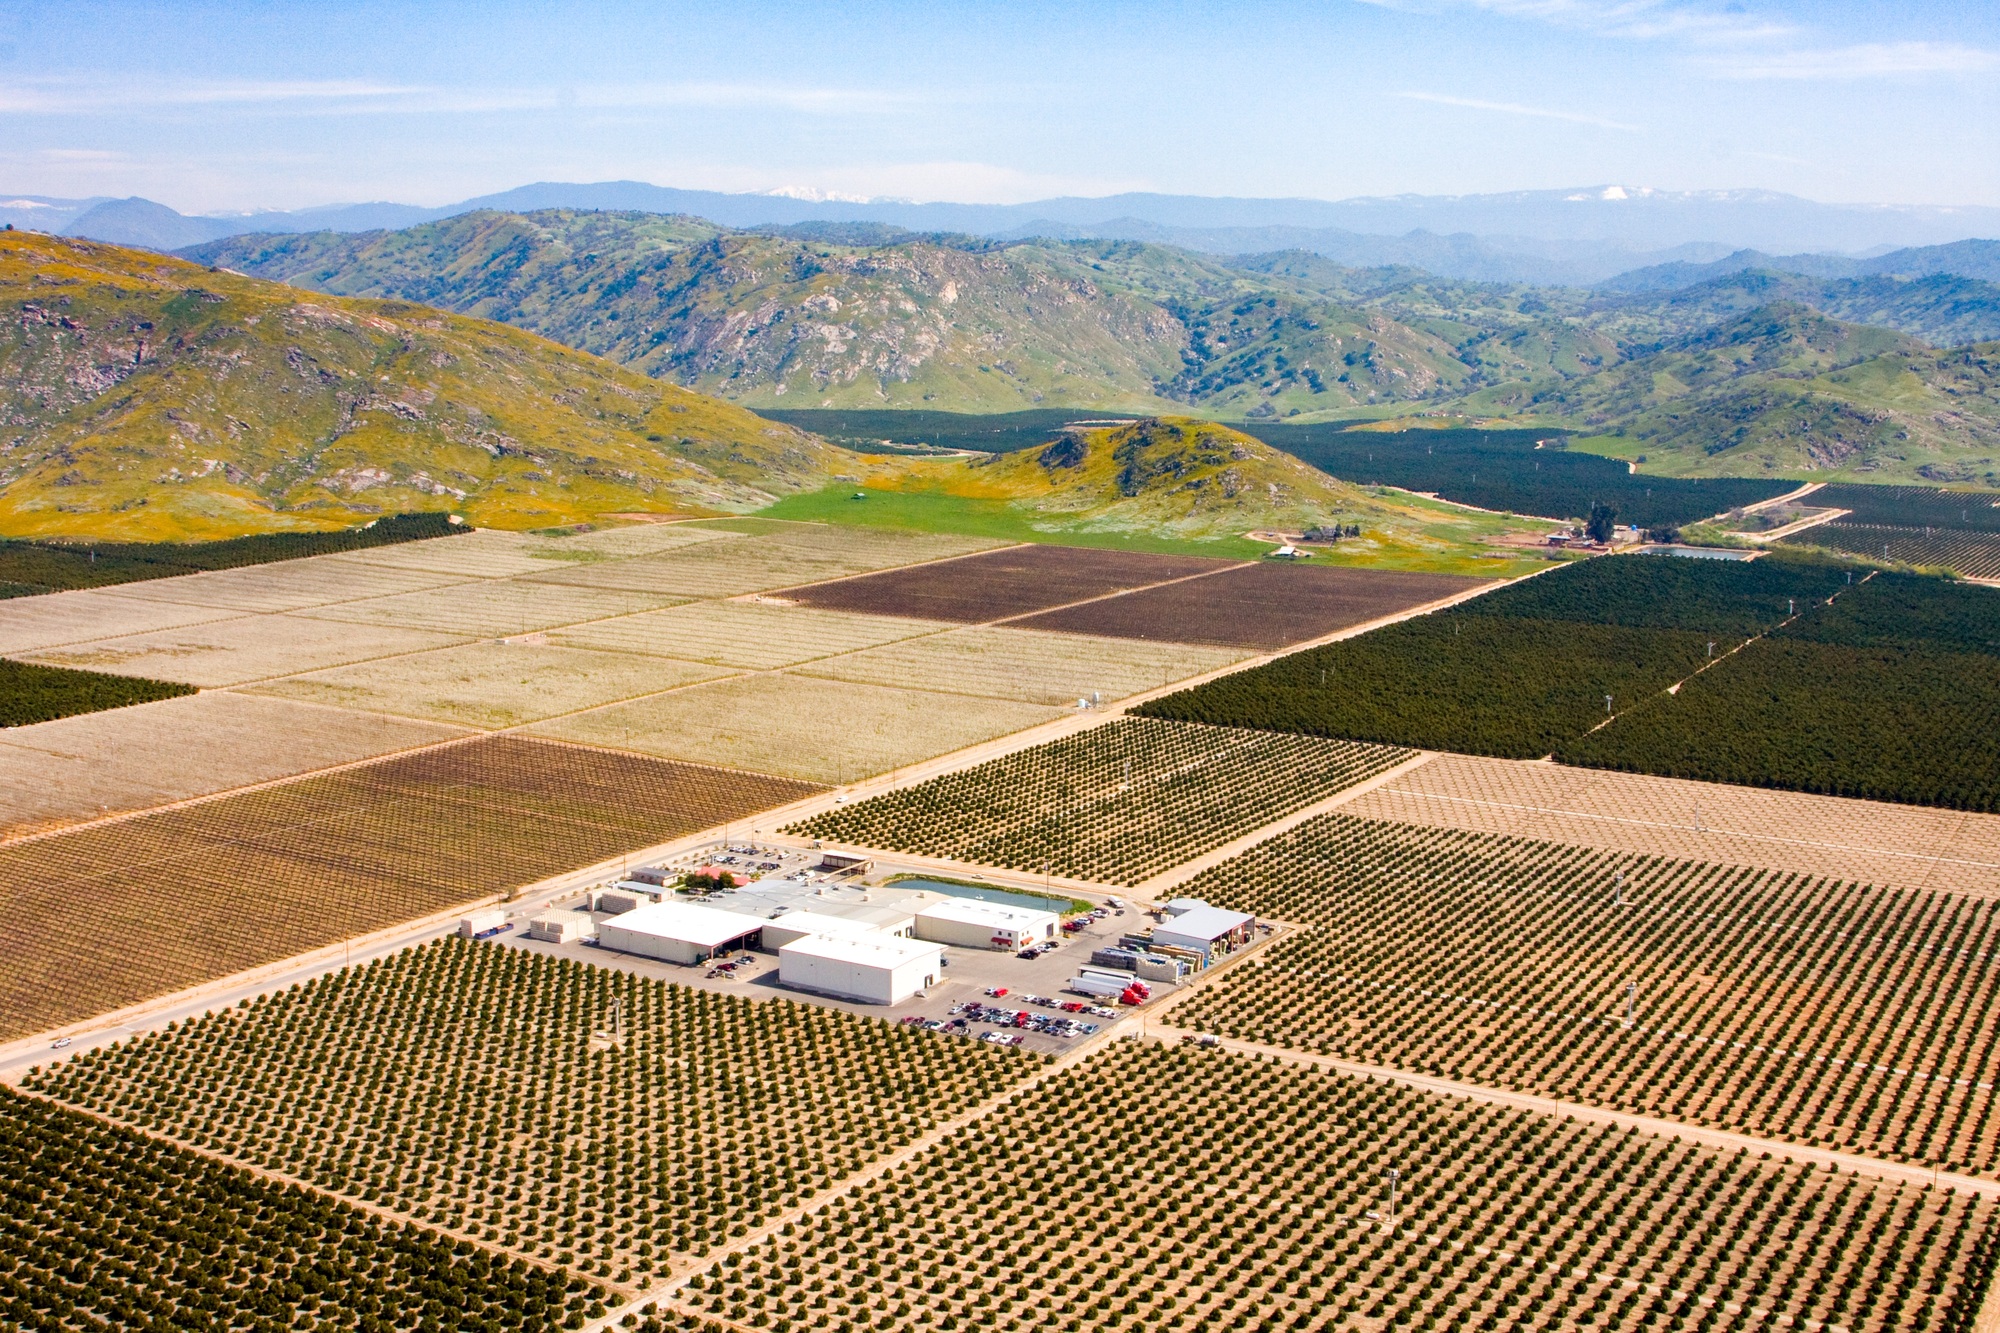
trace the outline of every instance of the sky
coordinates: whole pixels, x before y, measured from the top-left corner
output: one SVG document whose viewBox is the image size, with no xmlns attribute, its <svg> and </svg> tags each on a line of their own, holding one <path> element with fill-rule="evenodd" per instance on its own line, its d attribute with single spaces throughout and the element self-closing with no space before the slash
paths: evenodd
<svg viewBox="0 0 2000 1333">
<path fill-rule="evenodd" d="M 1618 183 L 1674 190 L 1763 188 L 1831 202 L 2000 205 L 2000 3 L 1611 0 L 1312 0 L 1296 3 L 888 2 L 570 3 L 109 3 L 15 0 L 0 9 L 0 192 L 64 196 L 141 194 L 190 213 L 382 200 L 435 206 L 529 182 L 630 179 L 677 187 L 988 202 L 1125 191 L 1330 199 L 1402 193 L 1463 194 Z"/>
</svg>

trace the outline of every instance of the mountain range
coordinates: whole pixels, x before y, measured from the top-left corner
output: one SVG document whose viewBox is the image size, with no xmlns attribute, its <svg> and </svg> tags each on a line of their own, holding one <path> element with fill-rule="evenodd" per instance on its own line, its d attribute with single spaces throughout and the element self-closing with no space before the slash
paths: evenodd
<svg viewBox="0 0 2000 1333">
<path fill-rule="evenodd" d="M 519 325 L 658 377 L 755 408 L 1010 411 L 1033 408 L 1189 413 L 1240 421 L 1321 421 L 1404 415 L 1499 417 L 1621 441 L 1649 452 L 1649 466 L 1697 474 L 1787 474 L 1846 469 L 1916 480 L 1998 480 L 1983 359 L 1966 372 L 1936 351 L 2000 340 L 2000 284 L 1943 274 L 1822 278 L 1745 268 L 1679 290 L 1618 292 L 1450 281 L 1412 268 L 1353 269 L 1301 251 L 1227 259 L 1154 244 L 1108 241 L 1005 241 L 826 223 L 743 231 L 688 217 L 554 210 L 530 214 L 479 212 L 392 232 L 233 237 L 186 252 L 198 261 L 341 295 L 412 300 Z M 1983 247 L 1960 247 L 1965 262 L 1982 262 Z"/>
<path fill-rule="evenodd" d="M 1600 282 L 1633 269 L 1722 262 L 1743 249 L 1858 253 L 2000 234 L 2000 209 L 1829 205 L 1769 191 L 1673 192 L 1617 185 L 1468 196 L 1398 196 L 1341 200 L 1217 198 L 1140 193 L 999 205 L 804 198 L 789 192 L 753 194 L 674 189 L 635 182 L 537 183 L 436 208 L 372 202 L 228 216 L 189 216 L 145 199 L 18 197 L 0 200 L 0 222 L 166 251 L 238 234 L 395 229 L 481 210 L 520 212 L 571 209 L 693 215 L 730 227 L 865 223 L 1011 239 L 1030 237 L 1144 240 L 1225 255 L 1302 248 L 1350 265 L 1413 264 L 1448 278 L 1571 284 Z"/>
</svg>

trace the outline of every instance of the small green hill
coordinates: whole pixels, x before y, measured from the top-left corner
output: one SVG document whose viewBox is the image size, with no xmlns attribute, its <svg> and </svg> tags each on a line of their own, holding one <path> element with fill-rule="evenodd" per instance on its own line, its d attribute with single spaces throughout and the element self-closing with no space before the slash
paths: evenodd
<svg viewBox="0 0 2000 1333">
<path fill-rule="evenodd" d="M 1386 488 L 1365 488 L 1347 484 L 1253 437 L 1214 422 L 1166 416 L 1097 428 L 1072 428 L 1039 447 L 974 459 L 876 458 L 863 477 L 864 504 L 850 505 L 849 521 L 880 521 L 897 511 L 875 500 L 900 496 L 929 502 L 923 509 L 942 522 L 981 512 L 984 531 L 1002 534 L 995 517 L 1006 514 L 1021 536 L 1111 543 L 1127 538 L 1172 543 L 1182 551 L 1216 545 L 1218 554 L 1254 554 L 1274 544 L 1278 533 L 1297 534 L 1312 528 L 1344 528 L 1352 533 L 1316 556 L 1341 562 L 1488 574 L 1517 573 L 1540 559 L 1518 544 L 1507 550 L 1501 539 L 1545 532 L 1547 526 L 1469 510 Z M 1268 534 L 1262 546 L 1244 544 L 1240 539 L 1251 533 Z M 957 509 L 935 503 L 941 498 L 959 502 Z"/>
<path fill-rule="evenodd" d="M 202 539 L 269 531 L 347 527 L 381 513 L 449 509 L 485 526 L 534 527 L 575 521 L 605 512 L 759 508 L 788 493 L 821 485 L 849 457 L 815 437 L 509 327 L 411 304 L 323 296 L 146 252 L 24 232 L 0 233 L 0 291 L 13 313 L 0 340 L 0 533 L 139 540 Z"/>
</svg>

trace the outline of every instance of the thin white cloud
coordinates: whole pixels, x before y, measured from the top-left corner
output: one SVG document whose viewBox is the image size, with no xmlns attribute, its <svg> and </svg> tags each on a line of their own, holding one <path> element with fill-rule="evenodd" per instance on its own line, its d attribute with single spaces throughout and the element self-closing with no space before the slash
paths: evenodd
<svg viewBox="0 0 2000 1333">
<path fill-rule="evenodd" d="M 1492 101 L 1418 91 L 1404 91 L 1396 95 L 1402 99 L 1490 112 L 1588 125 L 1636 133 L 1639 126 L 1586 114 L 1514 103 Z"/>
<path fill-rule="evenodd" d="M 1712 71 L 1725 77 L 1748 80 L 1833 81 L 1938 74 L 1978 74 L 2000 69 L 2000 52 L 1954 43 L 1908 41 L 1889 43 L 1866 43 L 1834 48 L 1812 48 L 1739 54 L 1709 62 Z"/>
<path fill-rule="evenodd" d="M 1725 7 L 1708 7 L 1671 3 L 1667 0 L 1360 0 L 1381 7 L 1433 14 L 1450 8 L 1470 9 L 1602 36 L 1643 40 L 1678 38 L 1714 43 L 1736 43 L 1765 41 L 1795 34 L 1796 28 Z"/>
<path fill-rule="evenodd" d="M 936 100 L 927 96 L 886 90 L 705 82 L 510 88 L 403 85 L 358 81 L 319 81 L 158 84 L 105 84 L 53 81 L 0 85 L 0 113 L 58 115 L 113 113 L 148 107 L 257 106 L 288 115 L 459 114 L 570 109 L 612 110 L 707 109 L 779 109 L 807 115 L 829 116 L 885 113 Z"/>
</svg>

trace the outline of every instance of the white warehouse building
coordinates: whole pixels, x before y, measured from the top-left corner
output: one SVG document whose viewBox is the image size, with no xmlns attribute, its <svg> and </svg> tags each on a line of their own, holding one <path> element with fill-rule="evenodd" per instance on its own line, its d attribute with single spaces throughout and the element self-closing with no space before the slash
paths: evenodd
<svg viewBox="0 0 2000 1333">
<path fill-rule="evenodd" d="M 697 965 L 733 947 L 756 948 L 762 930 L 772 923 L 760 918 L 679 901 L 643 905 L 602 921 L 597 932 L 601 947 L 687 965 Z"/>
<path fill-rule="evenodd" d="M 762 948 L 767 951 L 778 951 L 797 940 L 816 935 L 844 938 L 886 937 L 887 933 L 868 923 L 808 910 L 787 912 L 766 922 L 762 931 Z"/>
<path fill-rule="evenodd" d="M 938 982 L 943 975 L 942 948 L 939 944 L 870 932 L 864 935 L 807 935 L 780 948 L 780 982 L 785 986 L 844 999 L 879 1004 L 895 1004 Z"/>
<path fill-rule="evenodd" d="M 1061 922 L 1056 913 L 967 898 L 951 898 L 922 909 L 915 918 L 918 939 L 963 947 L 990 949 L 1017 949 L 1055 939 Z"/>
</svg>

